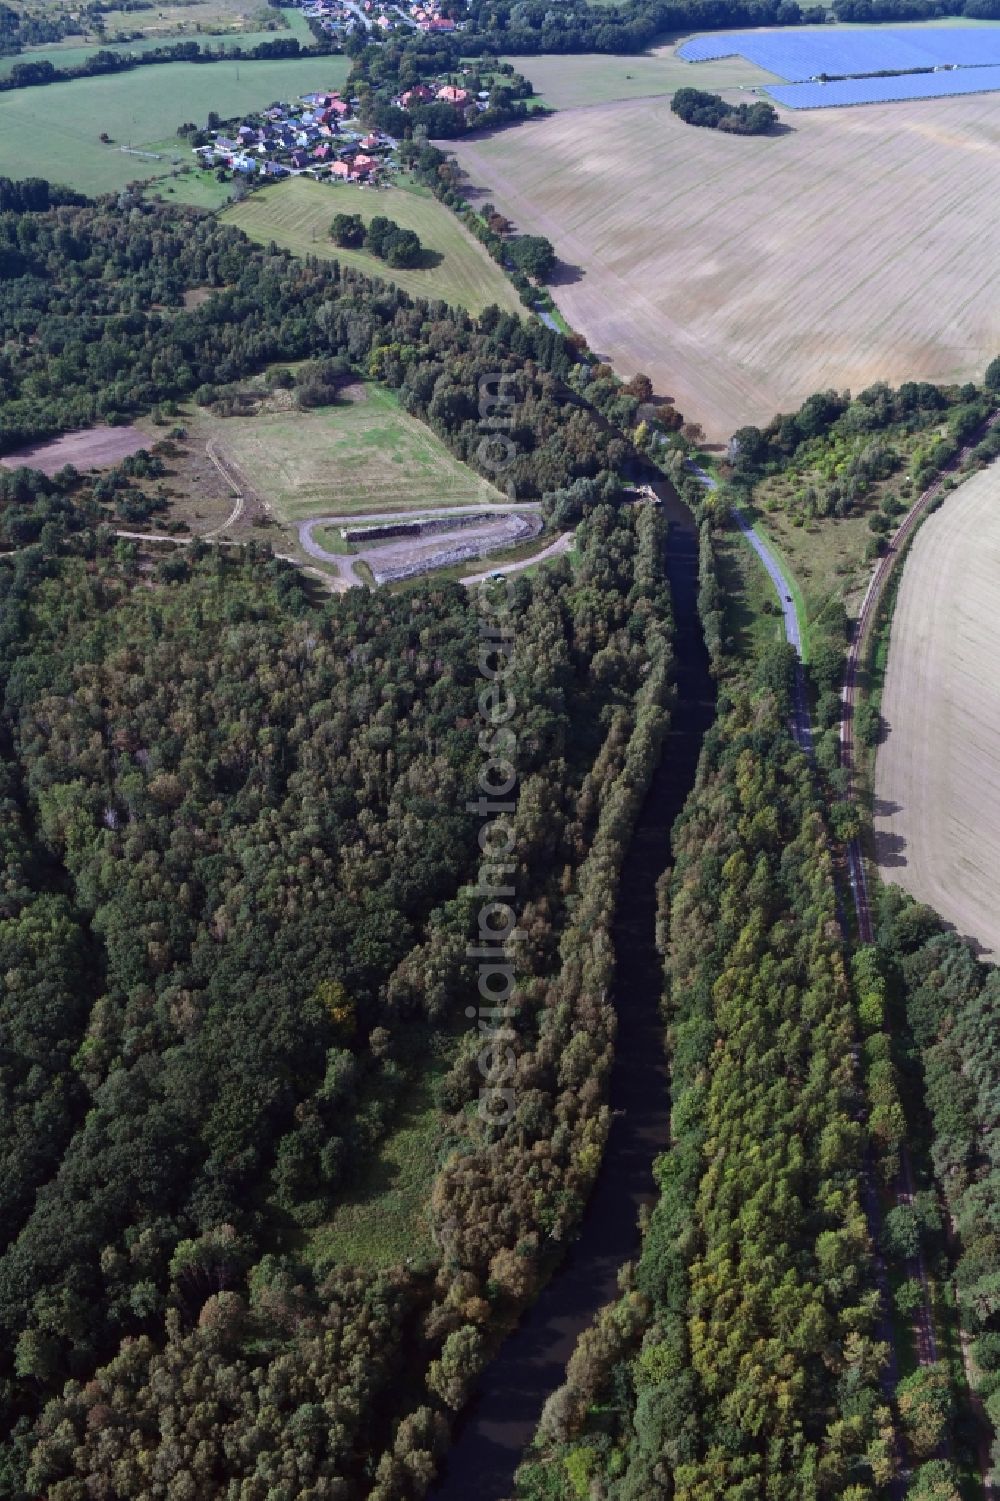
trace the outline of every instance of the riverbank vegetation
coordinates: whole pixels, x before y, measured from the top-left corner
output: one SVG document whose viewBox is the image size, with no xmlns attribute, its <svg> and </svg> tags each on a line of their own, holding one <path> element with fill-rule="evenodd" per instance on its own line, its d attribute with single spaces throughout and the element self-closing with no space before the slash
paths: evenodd
<svg viewBox="0 0 1000 1501">
<path fill-rule="evenodd" d="M 858 1084 L 852 1067 L 853 1007 L 837 920 L 829 837 L 811 773 L 785 726 L 786 705 L 770 691 L 759 689 L 722 702 L 719 721 L 707 739 L 696 787 L 675 833 L 676 864 L 662 905 L 673 1141 L 655 1169 L 659 1196 L 622 1301 L 604 1316 L 573 1359 L 567 1384 L 545 1408 L 541 1455 L 523 1467 L 519 1494 L 525 1498 L 567 1498 L 587 1494 L 632 1501 L 659 1493 L 689 1500 L 742 1490 L 779 1497 L 866 1495 L 893 1473 L 892 1417 L 878 1383 L 888 1352 L 881 1335 L 868 1229 L 861 1194 L 863 1167 Z"/>
<path fill-rule="evenodd" d="M 1000 1162 L 993 1128 L 997 1082 L 995 1059 L 995 1019 L 1000 1000 L 1000 972 L 995 965 L 979 963 L 970 945 L 950 929 L 931 908 L 919 905 L 893 885 L 880 890 L 876 961 L 882 970 L 906 1068 L 909 1089 L 929 1123 L 929 1163 L 943 1200 L 944 1220 L 933 1193 L 920 1196 L 932 1206 L 928 1216 L 915 1207 L 900 1228 L 913 1247 L 919 1244 L 929 1260 L 953 1278 L 968 1374 L 991 1433 L 991 1465 L 1000 1464 L 1000 1247 L 997 1220 L 1000 1197 Z"/>
<path fill-rule="evenodd" d="M 516 980 L 511 1020 L 465 1020 L 476 986 L 479 742 L 479 602 L 457 586 L 419 586 L 399 595 L 355 591 L 320 608 L 309 605 L 296 572 L 259 554 L 192 548 L 148 573 L 73 510 L 69 533 L 53 513 L 36 540 L 3 565 L 4 880 L 0 934 L 5 975 L 3 1084 L 8 1099 L 0 1272 L 5 1447 L 0 1460 L 3 1493 L 66 1501 L 96 1486 L 150 1499 L 162 1484 L 208 1497 L 231 1483 L 391 1501 L 421 1494 L 447 1431 L 494 1339 L 557 1257 L 591 1187 L 607 1122 L 602 1087 L 612 1050 L 610 927 L 618 867 L 662 740 L 670 691 L 669 603 L 663 573 L 663 527 L 655 509 L 599 509 L 582 525 L 576 559 L 515 583 L 494 606 L 497 628 L 516 644 L 509 681 L 518 781 L 516 808 L 506 816 L 522 944 L 509 946 Z M 420 1257 L 371 1266 L 344 1257 L 375 1231 L 338 1212 L 385 1139 L 432 1182 L 393 1197 L 391 1214 L 421 1213 Z M 422 1113 L 417 1158 L 393 1128 L 412 1079 L 433 1078 L 433 1154 Z M 511 1117 L 478 1109 L 482 1089 L 513 1068 Z"/>
</svg>

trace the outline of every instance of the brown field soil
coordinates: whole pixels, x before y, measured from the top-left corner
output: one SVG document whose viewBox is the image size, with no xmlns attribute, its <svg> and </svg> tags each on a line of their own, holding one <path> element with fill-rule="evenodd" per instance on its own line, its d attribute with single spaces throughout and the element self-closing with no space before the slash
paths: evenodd
<svg viewBox="0 0 1000 1501">
<path fill-rule="evenodd" d="M 29 466 L 51 476 L 70 463 L 80 470 L 109 466 L 140 450 L 151 446 L 151 437 L 132 424 L 114 427 L 98 427 L 64 435 L 51 441 L 27 446 L 0 457 L 0 465 L 10 469 Z"/>
<path fill-rule="evenodd" d="M 552 288 L 561 313 L 626 377 L 640 369 L 715 441 L 747 422 L 763 423 L 824 387 L 860 389 L 879 379 L 952 381 L 977 377 L 1000 345 L 1000 261 L 993 252 L 994 204 L 1000 191 L 1000 97 L 982 97 L 784 114 L 789 133 L 748 139 L 686 125 L 671 113 L 667 99 L 632 101 L 569 111 L 489 137 L 454 144 L 469 179 L 523 230 L 550 236 L 564 264 Z"/>
<path fill-rule="evenodd" d="M 876 761 L 875 846 L 881 875 L 939 911 L 961 935 L 971 937 L 995 960 L 1000 954 L 1000 909 L 996 897 L 1000 860 L 1000 685 L 995 666 L 1000 657 L 1000 463 L 964 483 L 921 528 L 905 565 L 893 622 L 881 711 L 888 729 Z"/>
</svg>

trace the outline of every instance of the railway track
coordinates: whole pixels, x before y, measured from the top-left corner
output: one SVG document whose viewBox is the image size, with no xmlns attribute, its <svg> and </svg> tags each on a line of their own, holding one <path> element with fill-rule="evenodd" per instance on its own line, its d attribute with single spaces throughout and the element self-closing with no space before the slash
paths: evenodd
<svg viewBox="0 0 1000 1501">
<path fill-rule="evenodd" d="M 848 652 L 842 694 L 842 714 L 840 738 L 841 764 L 850 773 L 852 784 L 848 796 L 854 796 L 853 779 L 856 767 L 854 735 L 854 717 L 857 699 L 859 670 L 886 587 L 900 557 L 920 522 L 942 491 L 945 478 L 959 469 L 986 433 L 1000 422 L 998 410 L 979 428 L 936 480 L 921 495 L 905 516 L 872 574 L 857 620 Z M 863 907 L 868 936 L 862 933 L 865 942 L 870 941 L 871 925 L 867 886 L 859 841 L 852 841 L 857 847 L 858 882 L 855 888 L 860 928 Z"/>
</svg>

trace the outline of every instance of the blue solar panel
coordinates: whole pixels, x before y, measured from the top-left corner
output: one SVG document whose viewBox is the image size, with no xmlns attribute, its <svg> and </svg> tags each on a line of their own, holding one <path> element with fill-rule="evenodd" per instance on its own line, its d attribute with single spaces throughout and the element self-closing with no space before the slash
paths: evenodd
<svg viewBox="0 0 1000 1501">
<path fill-rule="evenodd" d="M 823 84 L 813 82 L 770 86 L 767 91 L 777 102 L 795 110 L 880 103 L 929 98 L 953 97 L 984 92 L 1000 91 L 1000 66 L 988 67 L 962 68 L 942 73 L 912 74 L 888 78 L 850 79 Z"/>
<path fill-rule="evenodd" d="M 841 26 L 730 32 L 692 38 L 678 47 L 678 55 L 692 63 L 738 54 L 787 82 L 803 82 L 821 74 L 850 76 L 880 71 L 928 68 L 951 64 L 963 67 L 1000 66 L 1000 27 L 887 28 L 853 28 Z"/>
</svg>

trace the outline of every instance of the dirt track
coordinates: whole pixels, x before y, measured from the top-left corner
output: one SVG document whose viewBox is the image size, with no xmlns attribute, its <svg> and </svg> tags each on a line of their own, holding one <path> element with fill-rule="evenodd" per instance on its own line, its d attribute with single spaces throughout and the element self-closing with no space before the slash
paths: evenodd
<svg viewBox="0 0 1000 1501">
<path fill-rule="evenodd" d="M 1000 463 L 967 481 L 921 529 L 905 567 L 894 618 L 882 710 L 889 731 L 877 757 L 875 837 L 880 874 L 935 907 L 961 934 L 973 938 L 993 960 L 1000 956 L 1000 910 L 995 899 L 1000 869 L 1000 684 L 995 666 L 1000 658 L 1000 618 L 996 606 L 1000 575 Z"/>
<path fill-rule="evenodd" d="M 51 476 L 69 463 L 82 470 L 112 465 L 143 448 L 149 448 L 154 440 L 133 425 L 98 427 L 64 435 L 51 441 L 27 446 L 0 457 L 0 465 L 12 469 L 22 466 L 29 466 Z"/>
</svg>

